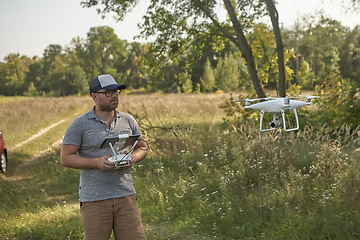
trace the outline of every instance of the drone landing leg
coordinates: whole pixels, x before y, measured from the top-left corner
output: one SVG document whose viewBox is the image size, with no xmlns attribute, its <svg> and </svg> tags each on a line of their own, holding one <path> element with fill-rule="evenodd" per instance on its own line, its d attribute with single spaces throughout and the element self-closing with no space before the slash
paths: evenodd
<svg viewBox="0 0 360 240">
<path fill-rule="evenodd" d="M 286 127 L 285 118 L 285 114 L 283 110 L 281 110 L 281 113 L 283 118 L 283 122 L 284 130 L 287 131 L 294 131 L 299 129 L 299 123 L 296 109 L 295 107 L 293 110 L 295 116 L 296 122 L 296 128 L 288 129 Z"/>
<path fill-rule="evenodd" d="M 262 129 L 263 119 L 263 117 L 265 113 L 265 111 L 261 111 L 260 122 L 260 131 L 264 132 L 271 131 L 275 130 L 275 128 L 266 129 Z"/>
</svg>

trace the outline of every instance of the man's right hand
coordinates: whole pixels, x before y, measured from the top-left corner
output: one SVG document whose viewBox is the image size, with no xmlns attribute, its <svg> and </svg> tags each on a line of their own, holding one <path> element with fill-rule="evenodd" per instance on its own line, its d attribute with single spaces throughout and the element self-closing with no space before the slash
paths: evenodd
<svg viewBox="0 0 360 240">
<path fill-rule="evenodd" d="M 108 155 L 110 156 L 106 156 L 99 158 L 97 158 L 97 168 L 103 171 L 109 171 L 114 169 L 115 167 L 115 163 L 108 160 L 106 160 L 112 156 L 113 155 Z"/>
<path fill-rule="evenodd" d="M 61 163 L 64 167 L 68 167 L 78 169 L 99 169 L 103 171 L 109 171 L 114 169 L 115 168 L 115 164 L 107 159 L 111 157 L 111 155 L 98 158 L 86 158 L 82 157 L 77 154 L 79 150 L 79 146 L 75 145 L 69 145 L 63 144 L 61 150 L 60 159 L 61 157 Z"/>
</svg>

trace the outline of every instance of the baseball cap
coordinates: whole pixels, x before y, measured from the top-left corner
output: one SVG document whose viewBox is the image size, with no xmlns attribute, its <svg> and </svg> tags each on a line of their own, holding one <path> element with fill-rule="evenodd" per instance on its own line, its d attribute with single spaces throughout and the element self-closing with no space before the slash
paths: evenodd
<svg viewBox="0 0 360 240">
<path fill-rule="evenodd" d="M 126 87 L 126 85 L 122 84 L 118 84 L 112 76 L 108 74 L 103 74 L 105 75 L 100 75 L 92 80 L 89 91 L 90 95 L 100 90 L 101 89 L 109 90 L 120 89 L 125 89 Z"/>
</svg>

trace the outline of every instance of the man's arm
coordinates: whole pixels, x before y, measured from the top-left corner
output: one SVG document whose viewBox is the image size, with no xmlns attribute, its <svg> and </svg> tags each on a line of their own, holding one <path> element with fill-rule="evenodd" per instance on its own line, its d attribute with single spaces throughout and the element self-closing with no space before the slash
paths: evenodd
<svg viewBox="0 0 360 240">
<path fill-rule="evenodd" d="M 139 139 L 136 147 L 135 148 L 134 152 L 132 154 L 135 163 L 142 161 L 147 155 L 147 145 L 143 137 Z"/>
<path fill-rule="evenodd" d="M 106 156 L 99 158 L 85 158 L 78 155 L 77 153 L 79 149 L 79 146 L 75 145 L 65 144 L 63 144 L 61 150 L 60 156 L 61 160 L 61 164 L 65 167 L 73 168 L 78 169 L 93 169 L 97 168 L 104 171 L 112 170 L 116 167 L 114 163 L 107 160 L 111 155 L 110 156 Z"/>
</svg>

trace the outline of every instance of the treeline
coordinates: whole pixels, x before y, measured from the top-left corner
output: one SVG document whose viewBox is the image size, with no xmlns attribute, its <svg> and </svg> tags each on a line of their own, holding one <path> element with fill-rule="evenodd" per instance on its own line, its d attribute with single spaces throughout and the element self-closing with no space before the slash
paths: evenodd
<svg viewBox="0 0 360 240">
<path fill-rule="evenodd" d="M 88 94 L 88 83 L 96 76 L 103 73 L 110 73 L 121 83 L 126 84 L 129 89 L 140 89 L 144 92 L 204 92 L 248 90 L 253 87 L 244 61 L 238 49 L 231 43 L 225 41 L 210 45 L 218 47 L 198 47 L 202 51 L 192 52 L 185 49 L 182 53 L 175 56 L 169 56 L 167 61 L 158 61 L 150 43 L 129 42 L 119 39 L 112 28 L 104 26 L 91 28 L 86 39 L 74 38 L 68 46 L 50 45 L 45 49 L 42 57 L 29 57 L 18 54 L 9 54 L 0 65 L 0 95 L 52 96 L 83 95 Z M 305 18 L 288 29 L 282 29 L 282 34 L 285 50 L 287 87 L 294 91 L 301 88 L 311 90 L 318 86 L 325 85 L 328 80 L 337 79 L 346 79 L 360 86 L 360 27 L 356 26 L 353 30 L 343 26 L 339 21 L 321 15 Z M 254 54 L 259 75 L 267 89 L 277 89 L 278 83 L 277 56 L 276 45 L 273 34 L 272 27 L 264 24 L 256 24 L 249 29 L 247 37 Z M 200 44 L 197 40 L 191 44 Z"/>
</svg>

